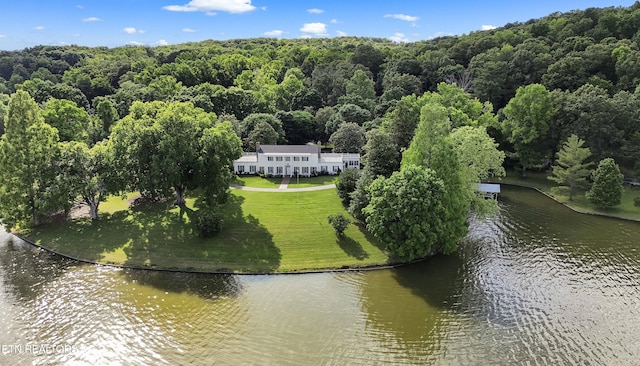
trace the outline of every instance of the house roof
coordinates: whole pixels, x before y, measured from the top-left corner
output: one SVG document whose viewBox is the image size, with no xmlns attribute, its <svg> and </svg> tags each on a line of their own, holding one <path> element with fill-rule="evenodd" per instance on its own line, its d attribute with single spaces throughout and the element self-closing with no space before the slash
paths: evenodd
<svg viewBox="0 0 640 366">
<path fill-rule="evenodd" d="M 318 154 L 318 145 L 260 145 L 257 153 L 270 154 Z"/>
<path fill-rule="evenodd" d="M 244 155 L 240 157 L 241 158 L 235 160 L 235 162 L 240 163 L 257 163 L 258 160 L 256 155 L 255 153 L 251 155 Z"/>
</svg>

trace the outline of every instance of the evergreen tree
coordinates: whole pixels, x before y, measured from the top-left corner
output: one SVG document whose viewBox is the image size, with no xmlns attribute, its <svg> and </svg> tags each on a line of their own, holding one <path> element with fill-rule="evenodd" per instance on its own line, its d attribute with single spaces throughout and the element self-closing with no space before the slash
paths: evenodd
<svg viewBox="0 0 640 366">
<path fill-rule="evenodd" d="M 586 178 L 591 171 L 587 168 L 592 164 L 586 161 L 591 155 L 590 148 L 583 147 L 584 142 L 575 135 L 571 135 L 563 145 L 563 147 L 557 154 L 556 166 L 554 166 L 552 175 L 549 179 L 569 188 L 569 200 L 572 201 L 574 191 L 586 184 Z"/>
<path fill-rule="evenodd" d="M 597 168 L 592 174 L 593 184 L 591 188 L 586 194 L 586 198 L 592 203 L 600 207 L 612 207 L 620 204 L 623 190 L 622 183 L 623 175 L 621 174 L 618 166 L 612 158 L 606 158 L 601 160 Z"/>
</svg>

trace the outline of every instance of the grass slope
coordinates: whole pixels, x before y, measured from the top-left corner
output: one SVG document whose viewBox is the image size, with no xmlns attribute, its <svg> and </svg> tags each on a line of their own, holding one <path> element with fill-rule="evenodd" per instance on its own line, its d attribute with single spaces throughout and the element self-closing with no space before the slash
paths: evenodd
<svg viewBox="0 0 640 366">
<path fill-rule="evenodd" d="M 104 212 L 98 223 L 83 219 L 41 226 L 23 235 L 51 249 L 77 258 L 101 263 L 151 268 L 202 271 L 257 272 L 277 272 L 328 269 L 349 266 L 367 266 L 386 263 L 388 259 L 380 244 L 362 228 L 352 225 L 345 231 L 345 237 L 338 240 L 326 217 L 335 213 L 346 213 L 333 189 L 309 192 L 279 193 L 233 191 L 229 202 L 224 208 L 225 225 L 222 231 L 212 238 L 202 240 L 194 232 L 189 219 L 194 217 L 193 200 L 189 200 L 186 212 L 165 203 L 120 210 L 125 205 L 120 198 L 112 198 L 104 204 L 110 213 Z"/>
</svg>

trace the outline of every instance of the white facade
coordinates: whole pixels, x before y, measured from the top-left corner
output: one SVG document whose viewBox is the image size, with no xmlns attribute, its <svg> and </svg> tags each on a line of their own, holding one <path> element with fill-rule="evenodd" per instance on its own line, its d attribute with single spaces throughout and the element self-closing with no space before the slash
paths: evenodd
<svg viewBox="0 0 640 366">
<path fill-rule="evenodd" d="M 309 176 L 317 174 L 328 174 L 335 175 L 345 169 L 360 169 L 360 154 L 321 153 L 320 145 L 257 145 L 257 152 L 244 153 L 242 157 L 234 161 L 234 174 L 264 174 L 268 176 Z"/>
</svg>

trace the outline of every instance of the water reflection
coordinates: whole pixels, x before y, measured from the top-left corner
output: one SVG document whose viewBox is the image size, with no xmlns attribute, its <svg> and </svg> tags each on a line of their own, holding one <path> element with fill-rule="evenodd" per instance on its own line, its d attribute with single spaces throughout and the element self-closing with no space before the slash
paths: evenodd
<svg viewBox="0 0 640 366">
<path fill-rule="evenodd" d="M 185 293 L 191 295 L 196 295 L 206 299 L 213 300 L 228 297 L 237 297 L 242 291 L 242 285 L 238 276 L 230 275 L 220 275 L 193 273 L 152 271 L 130 270 L 124 270 L 120 273 L 126 280 L 132 284 L 138 284 L 155 288 L 161 291 L 169 292 L 178 294 Z"/>
<path fill-rule="evenodd" d="M 34 247 L 4 232 L 0 232 L 0 254 L 0 279 L 4 285 L 4 289 L 12 294 L 21 300 L 31 300 L 38 295 L 42 288 L 47 286 L 71 268 L 78 265 L 77 262 L 60 258 L 54 257 L 42 250 Z"/>
</svg>

